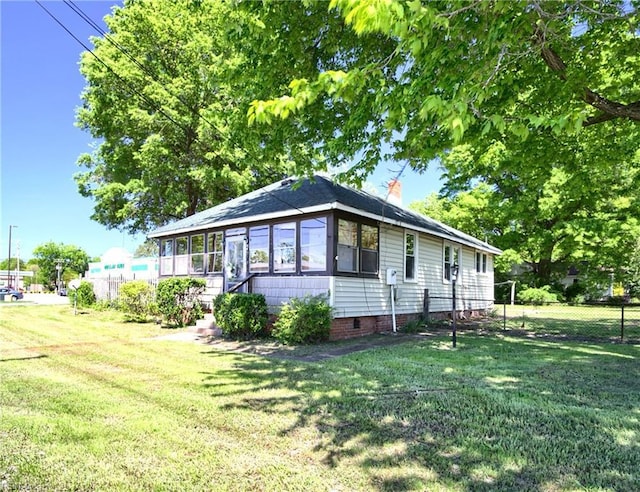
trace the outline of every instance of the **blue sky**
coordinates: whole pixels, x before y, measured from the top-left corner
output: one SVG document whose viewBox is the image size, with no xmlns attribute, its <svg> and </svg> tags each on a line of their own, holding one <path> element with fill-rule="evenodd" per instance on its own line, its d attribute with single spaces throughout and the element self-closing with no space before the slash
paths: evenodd
<svg viewBox="0 0 640 492">
<path fill-rule="evenodd" d="M 75 163 L 80 154 L 91 151 L 92 137 L 74 126 L 75 114 L 85 82 L 79 71 L 78 61 L 84 48 L 58 24 L 34 1 L 1 1 L 0 5 L 1 37 L 0 100 L 0 258 L 7 257 L 9 225 L 18 227 L 12 229 L 12 258 L 19 248 L 21 259 L 31 258 L 34 247 L 50 241 L 78 246 L 92 257 L 101 255 L 113 246 L 123 247 L 132 252 L 145 240 L 143 235 L 134 236 L 108 229 L 90 219 L 94 203 L 79 194 L 72 176 L 81 169 Z M 407 171 L 401 178 L 403 185 L 403 202 L 407 204 L 439 189 L 438 172 L 434 170 L 422 175 Z M 99 34 L 62 2 L 43 1 L 43 5 L 49 10 L 79 39 L 89 46 L 89 37 Z M 117 1 L 74 1 L 95 22 L 101 22 Z M 395 163 L 382 164 L 370 180 L 371 185 L 383 193 L 386 182 L 398 172 L 400 165 Z"/>
</svg>

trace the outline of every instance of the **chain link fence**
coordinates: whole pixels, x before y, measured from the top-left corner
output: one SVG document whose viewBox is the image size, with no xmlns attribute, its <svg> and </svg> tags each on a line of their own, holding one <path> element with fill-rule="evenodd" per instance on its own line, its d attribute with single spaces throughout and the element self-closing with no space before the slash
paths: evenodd
<svg viewBox="0 0 640 492">
<path fill-rule="evenodd" d="M 640 343 L 640 304 L 610 304 L 600 303 L 578 304 L 554 303 L 543 305 L 530 305 L 503 303 L 491 300 L 457 298 L 455 302 L 457 307 L 455 311 L 457 330 L 480 330 L 494 332 L 504 332 L 513 335 L 557 340 L 578 341 Z M 448 316 L 443 319 L 430 313 L 427 324 L 435 328 L 444 324 L 452 325 L 454 309 L 452 297 L 438 297 L 441 303 L 450 305 Z M 464 309 L 464 306 L 480 307 L 485 306 L 485 311 Z M 432 303 L 437 298 L 431 296 Z"/>
</svg>

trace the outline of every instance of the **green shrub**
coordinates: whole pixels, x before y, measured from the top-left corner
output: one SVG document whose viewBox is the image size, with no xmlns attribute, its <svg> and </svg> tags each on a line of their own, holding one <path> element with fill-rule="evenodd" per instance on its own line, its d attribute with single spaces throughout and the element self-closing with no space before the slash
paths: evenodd
<svg viewBox="0 0 640 492">
<path fill-rule="evenodd" d="M 417 333 L 421 332 L 424 328 L 426 323 L 421 319 L 415 319 L 409 321 L 403 326 L 398 330 L 404 333 Z"/>
<path fill-rule="evenodd" d="M 186 278 L 169 278 L 159 282 L 156 291 L 156 296 L 157 308 L 160 313 L 170 325 L 181 327 L 195 323 L 196 320 L 203 317 L 203 309 L 200 300 L 200 296 L 205 290 L 206 284 L 204 279 Z"/>
<path fill-rule="evenodd" d="M 121 285 L 119 290 L 118 307 L 124 314 L 127 320 L 139 322 L 144 322 L 156 312 L 155 297 L 154 289 L 147 281 L 141 280 L 134 280 Z"/>
<path fill-rule="evenodd" d="M 69 288 L 67 291 L 69 298 L 70 303 L 79 307 L 89 307 L 93 306 L 96 302 L 96 298 L 95 294 L 93 290 L 93 284 L 86 281 L 82 281 L 77 289 Z"/>
<path fill-rule="evenodd" d="M 224 293 L 215 297 L 213 301 L 213 310 L 217 324 L 220 328 L 224 336 L 239 339 L 248 339 L 263 335 L 265 334 L 268 318 L 268 314 L 265 296 L 258 294 L 236 293 Z"/>
<path fill-rule="evenodd" d="M 526 304 L 542 305 L 554 302 L 558 302 L 558 297 L 556 293 L 551 292 L 551 286 L 546 285 L 540 288 L 528 288 L 521 291 L 517 294 L 518 300 Z"/>
<path fill-rule="evenodd" d="M 303 298 L 293 298 L 288 303 L 284 304 L 274 325 L 272 334 L 275 338 L 283 343 L 290 344 L 313 343 L 323 341 L 329 338 L 332 316 L 332 310 L 325 295 L 307 296 Z"/>
</svg>

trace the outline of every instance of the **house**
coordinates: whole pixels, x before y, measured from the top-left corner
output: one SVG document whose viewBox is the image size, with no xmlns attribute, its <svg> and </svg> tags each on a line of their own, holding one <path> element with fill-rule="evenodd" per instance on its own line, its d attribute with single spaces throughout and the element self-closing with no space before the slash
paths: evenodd
<svg viewBox="0 0 640 492">
<path fill-rule="evenodd" d="M 283 302 L 295 297 L 326 294 L 334 310 L 331 339 L 348 338 L 378 332 L 387 331 L 421 315 L 425 305 L 425 293 L 429 292 L 428 309 L 430 313 L 451 313 L 452 266 L 459 266 L 456 282 L 459 301 L 456 308 L 467 313 L 486 311 L 493 306 L 493 259 L 501 250 L 453 228 L 362 191 L 339 184 L 322 175 L 308 179 L 286 179 L 157 229 L 148 236 L 160 242 L 160 279 L 173 276 L 205 277 L 209 296 L 228 291 L 248 291 L 264 294 L 271 312 L 275 315 Z"/>
</svg>

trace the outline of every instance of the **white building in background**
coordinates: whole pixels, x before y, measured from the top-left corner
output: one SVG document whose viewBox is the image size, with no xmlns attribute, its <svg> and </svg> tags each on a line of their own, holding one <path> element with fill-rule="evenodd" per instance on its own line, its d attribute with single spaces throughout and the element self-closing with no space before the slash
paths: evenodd
<svg viewBox="0 0 640 492">
<path fill-rule="evenodd" d="M 128 280 L 140 280 L 157 279 L 159 274 L 157 257 L 150 257 L 134 258 L 133 255 L 123 248 L 114 247 L 105 252 L 101 257 L 101 262 L 90 262 L 88 271 L 85 276 L 85 280 L 116 278 L 122 278 Z"/>
</svg>

